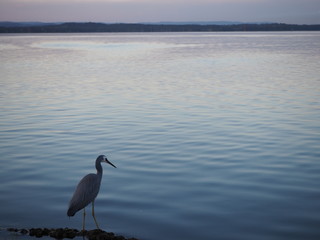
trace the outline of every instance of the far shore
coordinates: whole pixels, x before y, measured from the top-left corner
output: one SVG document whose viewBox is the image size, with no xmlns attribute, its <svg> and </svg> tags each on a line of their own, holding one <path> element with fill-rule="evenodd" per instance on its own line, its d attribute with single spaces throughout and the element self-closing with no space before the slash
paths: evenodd
<svg viewBox="0 0 320 240">
<path fill-rule="evenodd" d="M 64 23 L 50 24 L 45 25 L 11 26 L 0 26 L 0 33 L 114 33 L 129 32 L 133 33 L 135 32 L 139 33 L 144 32 L 247 32 L 270 31 L 320 31 L 320 24 L 305 25 L 278 23 L 252 23 L 230 24 L 225 25 L 213 24 L 170 24 L 153 24 L 131 23 L 123 23 L 111 24 L 88 22 L 84 23 L 72 22 L 68 22 Z"/>
</svg>

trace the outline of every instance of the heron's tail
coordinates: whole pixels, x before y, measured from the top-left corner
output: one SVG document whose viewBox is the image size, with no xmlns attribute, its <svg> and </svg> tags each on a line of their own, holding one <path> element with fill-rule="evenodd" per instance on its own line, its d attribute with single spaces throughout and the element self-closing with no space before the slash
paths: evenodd
<svg viewBox="0 0 320 240">
<path fill-rule="evenodd" d="M 67 216 L 69 216 L 70 217 L 75 215 L 76 211 L 75 211 L 71 208 L 69 208 L 67 212 Z"/>
</svg>

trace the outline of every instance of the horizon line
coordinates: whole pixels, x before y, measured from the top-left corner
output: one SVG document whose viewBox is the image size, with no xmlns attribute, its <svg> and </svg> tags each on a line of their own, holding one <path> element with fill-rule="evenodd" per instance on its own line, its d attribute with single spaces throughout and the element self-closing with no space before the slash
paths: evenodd
<svg viewBox="0 0 320 240">
<path fill-rule="evenodd" d="M 53 24 L 74 23 L 91 23 L 112 24 L 155 24 L 182 25 L 192 24 L 205 25 L 224 25 L 257 24 L 277 24 L 298 25 L 320 25 L 320 23 L 293 23 L 265 21 L 223 21 L 219 20 L 215 21 L 154 21 L 150 21 L 128 22 L 119 22 L 121 21 L 114 22 L 106 21 L 108 22 L 98 21 L 90 21 L 86 20 L 82 21 L 37 21 L 39 20 L 33 21 L 17 21 L 5 20 L 1 20 L 0 23 L 31 24 Z"/>
</svg>

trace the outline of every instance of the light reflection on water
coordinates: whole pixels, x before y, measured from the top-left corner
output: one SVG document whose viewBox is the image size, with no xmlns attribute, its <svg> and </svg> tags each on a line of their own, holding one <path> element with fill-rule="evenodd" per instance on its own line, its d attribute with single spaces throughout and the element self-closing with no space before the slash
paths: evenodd
<svg viewBox="0 0 320 240">
<path fill-rule="evenodd" d="M 1 227 L 81 227 L 81 213 L 69 220 L 66 214 L 68 202 L 77 183 L 83 175 L 94 171 L 94 160 L 100 154 L 105 154 L 119 168 L 113 169 L 104 164 L 104 175 L 101 190 L 95 204 L 97 217 L 102 227 L 120 234 L 149 239 L 319 239 L 320 179 L 319 71 L 318 65 L 320 59 L 319 33 L 240 33 L 210 34 L 206 33 L 136 34 L 0 35 L 1 72 L 0 93 L 1 98 L 0 189 Z M 88 215 L 88 228 L 94 228 L 94 223 Z"/>
</svg>

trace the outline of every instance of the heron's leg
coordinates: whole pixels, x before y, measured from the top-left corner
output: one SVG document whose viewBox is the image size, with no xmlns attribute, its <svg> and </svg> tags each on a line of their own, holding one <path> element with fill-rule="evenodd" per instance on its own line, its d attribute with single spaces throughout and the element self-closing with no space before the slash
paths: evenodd
<svg viewBox="0 0 320 240">
<path fill-rule="evenodd" d="M 98 229 L 100 229 L 97 221 L 95 217 L 94 208 L 94 199 L 92 202 L 92 215 L 94 219 L 96 225 Z"/>
<path fill-rule="evenodd" d="M 82 228 L 83 226 L 83 232 L 85 229 L 85 218 L 86 214 L 85 209 L 84 207 L 83 216 L 83 224 Z"/>
</svg>

